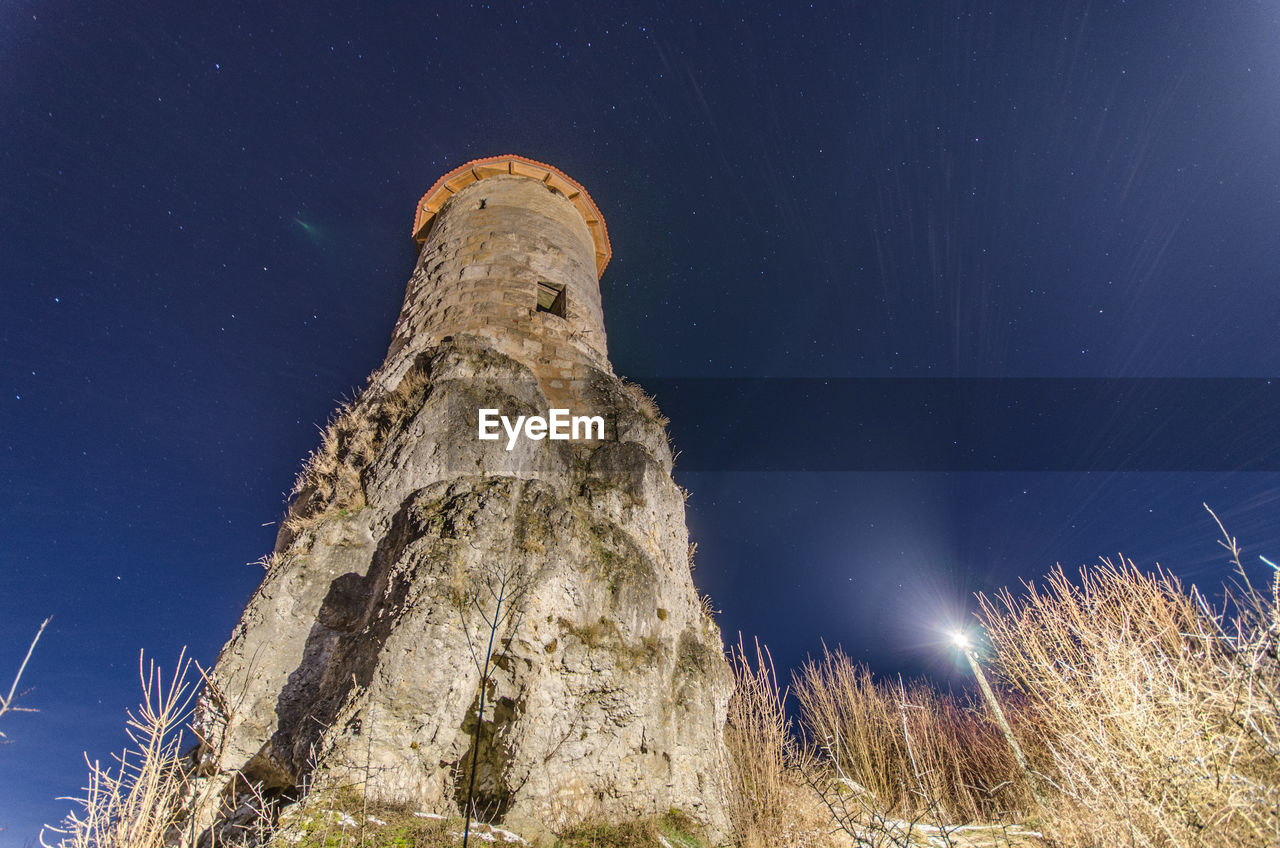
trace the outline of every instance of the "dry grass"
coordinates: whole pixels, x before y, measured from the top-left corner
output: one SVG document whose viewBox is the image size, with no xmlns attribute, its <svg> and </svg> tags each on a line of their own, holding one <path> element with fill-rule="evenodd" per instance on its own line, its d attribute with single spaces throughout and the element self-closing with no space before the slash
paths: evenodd
<svg viewBox="0 0 1280 848">
<path fill-rule="evenodd" d="M 363 473 L 375 460 L 387 436 L 398 428 L 421 407 L 429 381 L 426 365 L 414 364 L 393 391 L 376 393 L 368 389 L 354 401 L 340 405 L 321 432 L 321 444 L 305 461 L 291 492 L 293 503 L 284 525 L 295 537 L 333 513 L 356 512 L 366 505 Z"/>
<path fill-rule="evenodd" d="M 831 839 L 832 819 L 816 794 L 803 781 L 813 759 L 797 746 L 786 710 L 787 690 L 780 687 L 769 650 L 756 640 L 750 652 L 741 637 L 730 658 L 735 678 L 735 691 L 730 701 L 725 736 L 729 756 L 725 780 L 732 841 L 735 848 L 829 848 L 840 843 Z"/>
<path fill-rule="evenodd" d="M 305 802 L 283 817 L 274 844 L 305 848 L 455 848 L 463 844 L 463 820 L 458 816 L 447 817 L 418 811 L 409 805 L 371 802 L 355 789 L 345 788 Z M 524 844 L 517 834 L 473 822 L 471 844 L 480 845 Z"/>
<path fill-rule="evenodd" d="M 969 706 L 925 686 L 881 683 L 842 654 L 828 652 L 821 663 L 811 663 L 797 675 L 796 691 L 810 735 L 826 725 L 831 744 L 804 747 L 796 743 L 785 707 L 788 692 L 780 687 L 768 651 L 757 642 L 750 651 L 741 640 L 731 656 L 736 686 L 730 705 L 725 737 L 730 756 L 726 781 L 733 841 L 735 848 L 825 848 L 836 845 L 875 846 L 1008 846 L 1037 844 L 1016 826 L 1004 824 L 1024 815 L 1030 793 L 1013 779 L 1018 769 L 999 732 Z M 981 825 L 966 824 L 979 817 Z"/>
<path fill-rule="evenodd" d="M 85 757 L 90 774 L 81 796 L 67 799 L 76 805 L 59 826 L 46 826 L 38 841 L 47 848 L 165 848 L 176 845 L 194 845 L 197 841 L 197 811 L 213 812 L 224 820 L 218 844 L 241 844 L 246 839 L 258 845 L 270 834 L 272 803 L 235 771 L 228 776 L 234 781 L 229 791 L 219 782 L 203 779 L 192 757 L 183 752 L 195 691 L 190 679 L 193 667 L 213 698 L 219 696 L 213 683 L 183 651 L 170 676 L 140 654 L 138 667 L 143 696 L 140 705 L 127 713 L 126 731 L 130 742 L 111 765 Z M 194 735 L 205 747 L 218 742 Z"/>
<path fill-rule="evenodd" d="M 700 591 L 695 589 L 697 593 L 700 613 L 705 620 L 714 624 L 716 620 L 716 616 L 720 614 L 721 610 L 715 608 L 714 602 L 709 595 Z"/>
<path fill-rule="evenodd" d="M 698 833 L 699 829 L 694 821 L 675 809 L 664 816 L 650 819 L 622 822 L 601 821 L 585 823 L 560 831 L 554 844 L 554 848 L 705 848 L 705 843 Z"/>
<path fill-rule="evenodd" d="M 669 424 L 669 419 L 661 413 L 654 397 L 646 392 L 640 385 L 623 379 L 621 383 L 623 388 L 634 401 L 637 411 L 646 419 L 664 428 Z"/>
<path fill-rule="evenodd" d="M 1049 828 L 1063 845 L 1198 846 L 1259 846 L 1280 844 L 1280 673 L 1276 641 L 1280 633 L 1275 584 L 1267 596 L 1244 580 L 1221 609 L 1213 609 L 1197 591 L 1185 592 L 1177 579 L 1166 573 L 1143 574 L 1123 559 L 1083 570 L 1075 583 L 1057 568 L 1041 588 L 1029 585 L 1020 597 L 1004 591 L 992 598 L 981 597 L 981 616 L 995 652 L 994 666 L 1005 683 L 1025 697 L 1034 734 L 1049 741 L 1039 756 L 1029 751 L 1034 766 L 1052 778 Z M 1229 536 L 1225 544 L 1239 569 L 1239 547 Z"/>
<path fill-rule="evenodd" d="M 735 689 L 729 704 L 725 739 L 730 754 L 728 774 L 729 815 L 737 848 L 766 848 L 782 844 L 784 823 L 788 817 L 786 798 L 787 772 L 793 744 L 789 721 L 785 712 L 786 690 L 780 689 L 770 653 L 757 640 L 754 644 L 754 658 L 749 654 L 741 638 L 730 657 L 735 677 Z"/>
<path fill-rule="evenodd" d="M 1024 817 L 1033 806 L 1011 751 L 978 703 L 939 692 L 924 683 L 876 681 L 867 667 L 853 663 L 843 652 L 826 650 L 821 661 L 809 661 L 797 672 L 794 689 L 801 706 L 804 727 L 818 756 L 808 782 L 823 796 L 834 817 L 854 828 L 883 828 L 901 823 L 939 827 L 969 822 L 1012 821 Z"/>
<path fill-rule="evenodd" d="M 59 827 L 49 827 L 40 835 L 40 844 L 60 848 L 159 848 L 170 843 L 179 830 L 190 781 L 179 759 L 183 729 L 194 692 L 186 680 L 191 662 L 181 656 L 173 675 L 168 680 L 154 663 L 145 663 L 140 654 L 139 672 L 144 698 L 137 710 L 128 712 L 127 732 L 132 745 L 116 757 L 114 768 L 86 758 L 90 776 L 82 797 L 70 799 L 76 806 Z M 57 840 L 50 844 L 45 835 Z"/>
<path fill-rule="evenodd" d="M 926 685 L 881 682 L 837 650 L 802 667 L 793 686 L 816 757 L 803 766 L 809 784 L 828 806 L 831 821 L 860 845 L 1023 844 L 1036 835 L 1009 823 L 1034 823 L 1050 844 L 1070 848 L 1122 845 L 1138 848 L 1218 848 L 1280 845 L 1280 569 L 1267 590 L 1257 590 L 1246 578 L 1235 539 L 1223 541 L 1241 577 L 1217 608 L 1166 572 L 1143 573 L 1123 559 L 1083 570 L 1075 581 L 1056 568 L 1041 586 L 979 598 L 998 698 L 1033 771 L 1028 782 L 982 703 L 942 695 Z M 997 828 L 958 827 L 959 822 L 993 822 Z"/>
</svg>

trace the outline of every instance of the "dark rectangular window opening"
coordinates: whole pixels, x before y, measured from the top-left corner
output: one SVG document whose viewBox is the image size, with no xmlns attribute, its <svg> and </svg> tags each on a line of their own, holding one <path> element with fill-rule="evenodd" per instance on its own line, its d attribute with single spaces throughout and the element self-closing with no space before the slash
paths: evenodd
<svg viewBox="0 0 1280 848">
<path fill-rule="evenodd" d="M 567 317 L 566 308 L 566 297 L 563 285 L 540 281 L 537 284 L 537 311 L 550 313 L 562 318 Z"/>
</svg>

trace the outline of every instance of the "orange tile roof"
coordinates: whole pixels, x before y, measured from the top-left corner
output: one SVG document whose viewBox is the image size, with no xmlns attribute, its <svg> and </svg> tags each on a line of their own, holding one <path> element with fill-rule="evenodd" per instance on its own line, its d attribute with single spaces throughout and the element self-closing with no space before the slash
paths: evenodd
<svg viewBox="0 0 1280 848">
<path fill-rule="evenodd" d="M 536 179 L 561 192 L 574 204 L 586 223 L 594 241 L 597 276 L 602 274 L 611 257 L 611 248 L 603 216 L 586 191 L 580 184 L 553 166 L 513 154 L 505 154 L 471 161 L 445 174 L 426 192 L 417 206 L 412 232 L 414 240 L 420 245 L 425 242 L 431 222 L 450 197 L 466 186 L 489 177 L 504 174 L 512 174 Z"/>
</svg>

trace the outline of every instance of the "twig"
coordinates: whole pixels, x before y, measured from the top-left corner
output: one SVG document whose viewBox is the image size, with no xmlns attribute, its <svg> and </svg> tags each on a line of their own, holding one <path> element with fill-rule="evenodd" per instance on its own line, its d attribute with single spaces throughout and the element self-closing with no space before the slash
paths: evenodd
<svg viewBox="0 0 1280 848">
<path fill-rule="evenodd" d="M 22 694 L 17 691 L 23 674 L 36 645 L 53 616 L 50 616 L 43 621 L 39 627 L 27 650 L 26 654 L 12 682 L 7 695 L 0 699 L 0 717 L 10 712 L 37 712 L 35 708 L 14 706 L 14 700 Z M 0 738 L 6 738 L 4 733 L 0 731 Z"/>
</svg>

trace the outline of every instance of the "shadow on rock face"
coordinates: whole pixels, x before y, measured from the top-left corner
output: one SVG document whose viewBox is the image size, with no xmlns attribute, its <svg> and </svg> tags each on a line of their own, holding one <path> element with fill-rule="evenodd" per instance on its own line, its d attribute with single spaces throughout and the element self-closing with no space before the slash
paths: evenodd
<svg viewBox="0 0 1280 848">
<path fill-rule="evenodd" d="M 479 698 L 478 694 L 461 728 L 464 735 L 471 740 L 471 745 L 456 765 L 455 801 L 459 810 L 464 811 L 468 808 L 468 792 L 471 786 L 473 761 L 475 774 L 474 793 L 470 799 L 473 812 L 481 821 L 500 822 L 504 819 L 513 799 L 520 786 L 512 784 L 510 746 L 504 742 L 510 728 L 518 722 L 525 709 L 524 698 L 499 697 L 494 702 L 486 704 L 484 721 L 477 721 Z"/>
<path fill-rule="evenodd" d="M 294 776 L 295 783 L 314 766 L 311 761 L 325 731 L 333 725 L 353 691 L 366 687 L 372 678 L 381 649 L 392 630 L 393 615 L 378 615 L 378 611 L 398 608 L 409 588 L 401 581 L 389 581 L 389 574 L 412 538 L 409 518 L 410 498 L 393 518 L 390 529 L 377 547 L 366 575 L 350 572 L 333 579 L 307 639 L 300 664 L 289 677 L 276 706 L 279 728 L 268 744 L 273 761 Z M 359 728 L 353 724 L 352 731 L 358 734 Z"/>
</svg>

